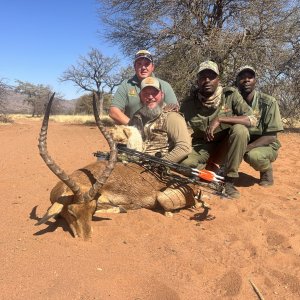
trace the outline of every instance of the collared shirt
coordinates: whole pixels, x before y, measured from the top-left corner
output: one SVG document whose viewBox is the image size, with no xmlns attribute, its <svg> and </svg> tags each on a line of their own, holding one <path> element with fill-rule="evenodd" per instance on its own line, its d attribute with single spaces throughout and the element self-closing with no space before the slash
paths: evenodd
<svg viewBox="0 0 300 300">
<path fill-rule="evenodd" d="M 255 91 L 255 92 L 251 106 L 254 114 L 258 121 L 256 127 L 249 128 L 249 132 L 251 136 L 259 136 L 266 135 L 270 133 L 275 133 L 283 131 L 283 124 L 282 124 L 280 112 L 278 104 L 275 98 L 269 95 L 265 94 L 261 92 Z"/>
<path fill-rule="evenodd" d="M 136 75 L 131 78 L 123 81 L 116 91 L 112 100 L 111 107 L 116 107 L 123 111 L 130 119 L 135 112 L 141 108 L 141 104 L 139 95 L 140 91 L 140 82 Z M 161 88 L 164 93 L 164 103 L 171 103 L 178 104 L 176 96 L 170 84 L 167 82 L 158 78 L 156 78 L 160 81 Z M 154 74 L 151 75 L 154 76 Z"/>
</svg>

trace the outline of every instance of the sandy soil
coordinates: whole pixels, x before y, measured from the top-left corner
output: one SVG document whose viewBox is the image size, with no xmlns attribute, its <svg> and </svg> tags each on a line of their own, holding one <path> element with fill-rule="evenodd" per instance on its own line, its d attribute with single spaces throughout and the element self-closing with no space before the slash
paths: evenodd
<svg viewBox="0 0 300 300">
<path fill-rule="evenodd" d="M 93 238 L 86 242 L 72 237 L 64 220 L 52 221 L 38 227 L 34 226 L 38 218 L 42 216 L 49 206 L 49 192 L 58 180 L 48 169 L 38 154 L 37 141 L 41 122 L 26 120 L 20 120 L 11 126 L 0 126 L 1 155 L 0 168 L 0 182 L 1 194 L 0 211 L 2 224 L 0 238 L 0 299 L 78 299 L 82 300 L 111 299 L 190 299 L 259 299 L 248 279 L 255 284 L 265 299 L 300 299 L 300 184 L 299 177 L 300 171 L 299 151 L 300 137 L 298 133 L 284 133 L 279 136 L 283 146 L 278 159 L 274 164 L 275 186 L 264 189 L 257 184 L 259 174 L 243 163 L 240 172 L 239 188 L 243 196 L 238 200 L 225 200 L 210 194 L 211 215 L 215 217 L 212 221 L 201 220 L 202 210 L 182 210 L 172 218 L 167 218 L 158 213 L 144 209 L 117 215 L 111 214 L 102 219 L 96 218 L 93 223 Z M 91 152 L 101 149 L 107 150 L 107 145 L 96 127 L 50 123 L 48 146 L 51 155 L 68 173 L 95 160 Z"/>
</svg>

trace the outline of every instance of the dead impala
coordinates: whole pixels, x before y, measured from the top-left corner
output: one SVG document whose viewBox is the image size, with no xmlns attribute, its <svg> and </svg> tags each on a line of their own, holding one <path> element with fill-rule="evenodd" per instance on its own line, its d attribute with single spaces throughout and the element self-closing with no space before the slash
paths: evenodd
<svg viewBox="0 0 300 300">
<path fill-rule="evenodd" d="M 153 209 L 159 206 L 166 211 L 170 211 L 195 204 L 195 199 L 193 189 L 187 184 L 176 186 L 161 180 L 158 175 L 147 171 L 138 164 L 117 162 L 117 152 L 114 140 L 102 124 L 98 115 L 95 97 L 93 99 L 93 104 L 95 120 L 98 127 L 106 139 L 110 147 L 110 156 L 109 161 L 96 161 L 85 167 L 75 171 L 72 174 L 68 175 L 55 163 L 48 153 L 46 140 L 47 138 L 48 122 L 52 103 L 54 98 L 54 93 L 47 106 L 40 133 L 38 148 L 41 156 L 49 168 L 60 180 L 54 187 L 50 194 L 50 200 L 52 204 L 44 216 L 40 219 L 36 225 L 42 224 L 59 214 L 66 220 L 71 230 L 75 237 L 81 237 L 87 240 L 91 235 L 92 229 L 91 225 L 92 217 L 97 209 L 98 213 L 104 209 L 110 209 L 120 211 L 142 208 Z M 130 135 L 127 131 L 126 136 Z"/>
</svg>

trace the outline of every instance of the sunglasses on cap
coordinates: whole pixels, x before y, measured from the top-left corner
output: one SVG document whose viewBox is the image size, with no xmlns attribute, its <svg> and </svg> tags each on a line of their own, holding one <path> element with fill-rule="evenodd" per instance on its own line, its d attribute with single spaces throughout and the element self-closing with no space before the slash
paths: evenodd
<svg viewBox="0 0 300 300">
<path fill-rule="evenodd" d="M 151 61 L 152 63 L 153 61 L 153 59 L 150 53 L 148 52 L 138 52 L 135 56 L 135 61 L 140 58 L 145 58 Z"/>
</svg>

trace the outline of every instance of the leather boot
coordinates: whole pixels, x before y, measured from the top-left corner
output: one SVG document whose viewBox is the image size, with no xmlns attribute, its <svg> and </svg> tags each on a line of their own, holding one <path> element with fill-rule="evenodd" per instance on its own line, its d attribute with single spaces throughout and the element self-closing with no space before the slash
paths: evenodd
<svg viewBox="0 0 300 300">
<path fill-rule="evenodd" d="M 260 173 L 260 180 L 259 185 L 262 186 L 269 186 L 273 185 L 274 181 L 273 180 L 273 172 L 272 165 L 267 171 L 261 172 Z"/>
<path fill-rule="evenodd" d="M 234 198 L 236 199 L 240 197 L 240 193 L 234 185 L 235 178 L 229 177 L 225 177 L 225 192 L 229 198 Z"/>
</svg>

